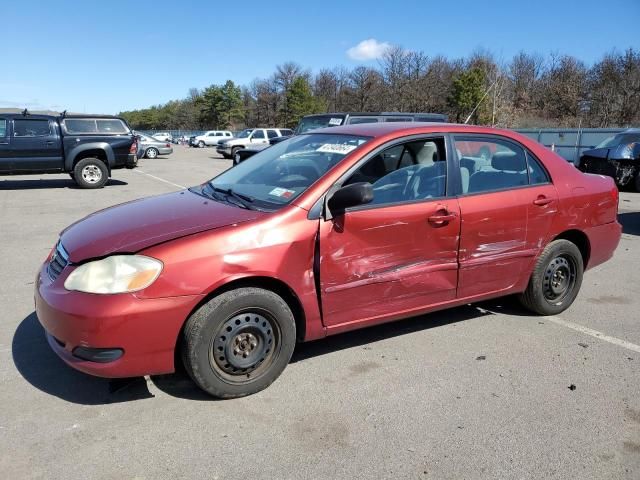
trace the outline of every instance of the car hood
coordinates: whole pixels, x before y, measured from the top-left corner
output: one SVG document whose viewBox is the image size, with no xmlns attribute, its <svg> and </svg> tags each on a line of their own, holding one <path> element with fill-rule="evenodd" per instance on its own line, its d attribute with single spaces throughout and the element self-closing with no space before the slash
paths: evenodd
<svg viewBox="0 0 640 480">
<path fill-rule="evenodd" d="M 188 235 L 255 219 L 267 214 L 262 212 L 244 209 L 205 198 L 188 190 L 141 199 L 105 209 L 92 214 L 66 228 L 61 234 L 61 242 L 70 257 L 71 262 L 79 262 L 92 258 L 102 257 L 116 252 L 133 253 L 154 245 Z"/>
</svg>

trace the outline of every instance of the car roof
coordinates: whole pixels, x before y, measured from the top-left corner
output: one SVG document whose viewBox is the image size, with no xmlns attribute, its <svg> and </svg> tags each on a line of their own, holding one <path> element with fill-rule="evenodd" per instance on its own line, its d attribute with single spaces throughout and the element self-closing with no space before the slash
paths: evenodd
<svg viewBox="0 0 640 480">
<path fill-rule="evenodd" d="M 396 133 L 401 133 L 405 135 L 427 133 L 483 133 L 502 134 L 514 135 L 510 131 L 490 127 L 471 125 L 451 123 L 413 122 L 385 122 L 381 123 L 350 124 L 341 126 L 328 127 L 306 131 L 304 134 L 314 133 L 341 134 L 365 136 L 376 138 Z"/>
</svg>

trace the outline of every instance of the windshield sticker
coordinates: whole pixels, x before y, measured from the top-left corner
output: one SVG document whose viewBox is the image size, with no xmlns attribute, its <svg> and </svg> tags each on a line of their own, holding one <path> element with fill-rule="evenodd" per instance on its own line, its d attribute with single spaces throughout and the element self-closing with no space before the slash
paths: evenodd
<svg viewBox="0 0 640 480">
<path fill-rule="evenodd" d="M 315 151 L 319 152 L 330 153 L 335 153 L 345 155 L 358 147 L 354 145 L 342 144 L 324 144 Z"/>
<path fill-rule="evenodd" d="M 270 190 L 269 195 L 283 198 L 288 199 L 292 197 L 295 193 L 295 191 L 283 188 L 277 187 L 271 191 Z"/>
<path fill-rule="evenodd" d="M 328 124 L 332 126 L 337 126 L 342 124 L 342 119 L 340 118 L 331 118 Z"/>
</svg>

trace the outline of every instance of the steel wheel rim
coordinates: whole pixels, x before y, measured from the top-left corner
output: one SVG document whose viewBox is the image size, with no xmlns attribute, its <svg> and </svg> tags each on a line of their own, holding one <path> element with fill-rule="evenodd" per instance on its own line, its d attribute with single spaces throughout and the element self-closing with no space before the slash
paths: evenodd
<svg viewBox="0 0 640 480">
<path fill-rule="evenodd" d="M 97 166 L 93 165 L 88 165 L 82 168 L 81 174 L 84 181 L 91 184 L 95 184 L 99 182 L 102 178 L 102 171 Z"/>
<path fill-rule="evenodd" d="M 230 316 L 221 326 L 211 340 L 209 350 L 209 362 L 212 369 L 219 377 L 229 383 L 241 384 L 260 377 L 267 371 L 277 357 L 280 349 L 281 332 L 277 323 L 269 312 L 259 309 L 246 309 Z"/>
<path fill-rule="evenodd" d="M 577 267 L 573 258 L 567 255 L 561 255 L 551 260 L 545 270 L 543 281 L 543 292 L 545 300 L 554 305 L 560 305 L 573 291 L 576 283 L 577 275 Z"/>
</svg>

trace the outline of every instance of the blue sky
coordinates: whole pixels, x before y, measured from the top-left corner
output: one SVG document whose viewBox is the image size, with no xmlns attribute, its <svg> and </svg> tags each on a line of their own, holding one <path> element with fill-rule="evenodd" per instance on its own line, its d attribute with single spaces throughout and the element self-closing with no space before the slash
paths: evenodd
<svg viewBox="0 0 640 480">
<path fill-rule="evenodd" d="M 640 49 L 640 0 L 502 1 L 454 0 L 448 1 L 408 0 L 333 1 L 293 2 L 138 1 L 112 0 L 102 2 L 49 0 L 5 3 L 0 12 L 4 46 L 0 59 L 0 107 L 48 108 L 103 113 L 143 107 L 185 97 L 190 87 L 200 88 L 231 79 L 241 84 L 271 75 L 276 65 L 292 60 L 313 71 L 334 66 L 376 65 L 375 55 L 384 49 L 385 43 L 400 45 L 411 50 L 421 50 L 430 56 L 441 54 L 451 58 L 465 56 L 481 47 L 494 53 L 499 60 L 507 60 L 520 50 L 546 55 L 552 52 L 571 54 L 590 64 L 611 50 Z M 278 5 L 270 11 L 267 5 Z"/>
</svg>

